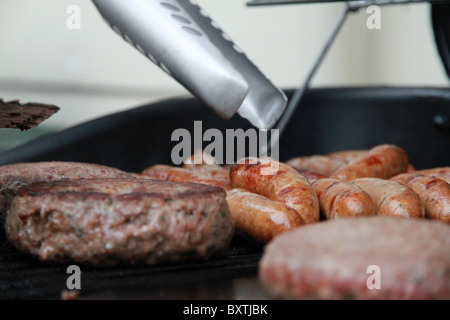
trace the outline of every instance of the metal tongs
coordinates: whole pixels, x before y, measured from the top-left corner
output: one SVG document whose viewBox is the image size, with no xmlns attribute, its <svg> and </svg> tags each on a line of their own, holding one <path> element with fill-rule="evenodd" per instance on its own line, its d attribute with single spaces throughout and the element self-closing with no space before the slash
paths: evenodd
<svg viewBox="0 0 450 320">
<path fill-rule="evenodd" d="M 405 4 L 422 2 L 439 3 L 448 3 L 449 0 L 352 0 L 348 1 L 338 0 L 249 0 L 247 4 L 251 6 L 337 2 L 342 2 L 346 4 L 303 84 L 294 93 L 289 102 L 283 92 L 272 84 L 207 14 L 203 9 L 187 0 L 92 0 L 109 25 L 127 41 L 214 110 L 221 117 L 229 119 L 236 113 L 249 120 L 251 124 L 261 129 L 278 129 L 271 132 L 271 138 L 266 150 L 261 151 L 266 154 L 279 142 L 279 137 L 288 125 L 311 81 L 341 29 L 349 14 L 362 8 L 377 5 Z"/>
<path fill-rule="evenodd" d="M 206 13 L 203 9 L 187 0 L 92 0 L 108 24 L 127 41 L 181 84 L 194 95 L 206 103 L 220 116 L 226 119 L 230 118 L 236 113 L 247 119 L 256 127 L 262 129 L 271 129 L 282 115 L 287 105 L 287 99 L 283 92 L 273 85 Z"/>
</svg>

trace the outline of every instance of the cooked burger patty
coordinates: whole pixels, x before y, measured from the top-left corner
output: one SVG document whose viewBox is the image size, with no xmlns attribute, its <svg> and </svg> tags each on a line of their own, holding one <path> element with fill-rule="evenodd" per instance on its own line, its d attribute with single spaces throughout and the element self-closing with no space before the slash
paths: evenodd
<svg viewBox="0 0 450 320">
<path fill-rule="evenodd" d="M 115 168 L 95 164 L 71 162 L 40 162 L 36 163 L 19 163 L 8 165 L 0 166 L 0 222 L 4 221 L 7 207 L 11 197 L 14 195 L 19 188 L 32 183 L 56 181 L 67 181 L 81 179 L 104 178 L 132 178 L 133 175 Z"/>
<path fill-rule="evenodd" d="M 445 224 L 429 220 L 405 219 L 378 216 L 361 219 L 346 219 L 322 222 L 301 227 L 278 236 L 266 247 L 259 266 L 260 278 L 266 289 L 276 296 L 288 299 L 450 299 L 450 228 Z"/>
<path fill-rule="evenodd" d="M 189 183 L 171 182 L 148 179 L 94 179 L 34 184 L 21 188 L 11 202 L 5 225 L 7 237 L 19 250 L 30 253 L 44 261 L 73 261 L 77 263 L 98 266 L 108 266 L 120 263 L 144 263 L 151 264 L 193 258 L 208 258 L 215 252 L 228 246 L 234 234 L 234 226 L 225 197 L 225 191 L 218 187 Z"/>
</svg>

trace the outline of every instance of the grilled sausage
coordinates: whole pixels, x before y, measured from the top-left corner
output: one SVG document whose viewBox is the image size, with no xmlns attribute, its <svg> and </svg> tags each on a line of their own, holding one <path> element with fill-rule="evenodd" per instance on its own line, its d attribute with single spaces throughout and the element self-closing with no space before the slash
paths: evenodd
<svg viewBox="0 0 450 320">
<path fill-rule="evenodd" d="M 226 199 L 237 230 L 247 237 L 261 243 L 267 243 L 277 235 L 288 230 L 295 228 L 304 224 L 303 219 L 295 210 L 280 202 L 271 200 L 261 195 L 242 189 L 237 188 L 227 191 Z"/>
<path fill-rule="evenodd" d="M 296 157 L 287 161 L 285 163 L 298 171 L 308 170 L 316 172 L 326 176 L 329 176 L 338 169 L 347 164 L 347 161 L 340 158 L 336 158 L 330 157 L 323 155 L 313 155 L 309 156 Z"/>
<path fill-rule="evenodd" d="M 200 174 L 210 176 L 211 178 L 225 181 L 229 181 L 229 169 L 225 168 L 218 164 L 215 158 L 209 155 L 204 153 L 203 150 L 198 150 L 188 159 L 183 163 L 183 168 L 200 173 Z"/>
<path fill-rule="evenodd" d="M 370 150 L 347 150 L 343 151 L 339 151 L 333 152 L 328 154 L 328 157 L 335 158 L 339 158 L 345 160 L 346 162 L 350 162 L 366 154 Z"/>
<path fill-rule="evenodd" d="M 222 166 L 214 164 L 211 165 L 207 164 L 200 164 L 202 165 L 188 166 L 184 166 L 183 168 L 187 169 L 194 172 L 211 177 L 211 178 L 225 181 L 229 181 L 229 170 L 222 167 Z"/>
<path fill-rule="evenodd" d="M 142 175 L 153 178 L 166 181 L 189 182 L 198 183 L 222 187 L 223 189 L 227 190 L 231 189 L 231 187 L 229 179 L 228 174 L 226 176 L 217 172 L 216 176 L 212 174 L 207 174 L 186 169 L 187 168 L 174 167 L 167 165 L 155 165 L 145 169 L 142 173 Z"/>
<path fill-rule="evenodd" d="M 364 155 L 366 155 L 369 150 L 349 150 L 347 151 L 338 151 L 330 153 L 327 156 L 334 158 L 339 158 L 344 160 L 348 162 L 354 161 L 356 159 Z M 410 163 L 408 166 L 407 172 L 411 172 L 416 170 L 414 166 Z"/>
<path fill-rule="evenodd" d="M 334 179 L 320 179 L 312 182 L 312 185 L 318 196 L 320 207 L 322 213 L 326 219 L 336 219 L 350 217 L 357 217 L 377 215 L 378 208 L 369 195 L 356 185 L 346 182 Z"/>
<path fill-rule="evenodd" d="M 319 221 L 320 216 L 319 205 L 317 196 L 310 183 L 306 178 L 294 169 L 285 164 L 274 161 L 265 161 L 263 162 L 259 159 L 251 162 L 247 159 L 244 163 L 235 164 L 230 171 L 230 177 L 231 185 L 235 188 L 242 188 L 267 197 L 272 200 L 283 202 L 287 205 L 295 210 L 303 219 L 305 223 L 311 223 Z M 271 167 L 276 169 L 271 171 Z"/>
<path fill-rule="evenodd" d="M 401 174 L 390 179 L 407 186 L 414 190 L 419 196 L 425 207 L 425 213 L 427 218 L 428 218 L 450 224 L 450 184 L 443 180 L 436 178 L 418 174 L 407 173 Z"/>
<path fill-rule="evenodd" d="M 184 161 L 183 166 L 185 168 L 190 169 L 194 169 L 199 166 L 205 165 L 218 165 L 216 159 L 212 156 L 206 153 L 202 150 L 200 149 L 193 153 L 189 158 Z"/>
<path fill-rule="evenodd" d="M 328 176 L 326 176 L 320 173 L 306 169 L 304 170 L 300 170 L 299 173 L 303 175 L 305 177 L 311 182 L 316 181 L 314 180 L 328 178 Z"/>
<path fill-rule="evenodd" d="M 413 173 L 425 175 L 437 178 L 444 180 L 448 183 L 450 183 L 450 167 L 436 167 L 438 168 L 433 168 L 418 170 L 413 171 Z"/>
<path fill-rule="evenodd" d="M 378 215 L 383 216 L 390 216 L 410 218 L 425 218 L 425 213 L 424 206 L 419 197 L 412 189 L 397 182 L 378 178 L 360 178 L 352 181 L 351 183 L 358 186 L 370 195 L 372 199 L 378 206 Z"/>
<path fill-rule="evenodd" d="M 330 176 L 332 178 L 347 181 L 365 177 L 371 177 L 387 179 L 397 174 L 406 172 L 409 164 L 409 159 L 407 153 L 402 149 L 393 145 L 380 145 L 370 150 L 368 153 L 352 161 L 345 166 L 339 169 Z"/>
</svg>

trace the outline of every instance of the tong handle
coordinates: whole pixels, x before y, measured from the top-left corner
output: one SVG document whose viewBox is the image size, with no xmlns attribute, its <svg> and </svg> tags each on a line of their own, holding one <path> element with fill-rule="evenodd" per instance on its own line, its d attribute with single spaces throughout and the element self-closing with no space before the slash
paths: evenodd
<svg viewBox="0 0 450 320">
<path fill-rule="evenodd" d="M 207 104 L 220 116 L 227 119 L 232 117 L 237 111 L 246 97 L 249 90 L 249 86 L 243 76 L 211 40 L 208 34 L 214 27 L 211 20 L 202 13 L 199 7 L 186 0 L 166 0 L 162 1 L 154 0 L 92 0 L 110 27 L 125 39 L 129 43 L 181 84 L 189 91 Z"/>
</svg>

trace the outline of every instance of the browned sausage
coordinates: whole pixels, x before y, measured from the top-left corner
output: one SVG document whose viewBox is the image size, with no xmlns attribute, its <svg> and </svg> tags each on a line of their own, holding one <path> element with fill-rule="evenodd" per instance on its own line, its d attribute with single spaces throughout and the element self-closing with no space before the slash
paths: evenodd
<svg viewBox="0 0 450 320">
<path fill-rule="evenodd" d="M 328 176 L 326 176 L 320 173 L 313 171 L 305 169 L 306 170 L 300 170 L 299 173 L 303 175 L 305 177 L 311 182 L 317 180 L 317 179 L 321 179 L 328 178 Z"/>
<path fill-rule="evenodd" d="M 247 237 L 261 243 L 267 243 L 277 235 L 288 230 L 298 227 L 305 223 L 299 214 L 295 210 L 280 202 L 271 200 L 261 195 L 242 189 L 237 188 L 227 191 L 226 199 L 237 230 Z"/>
<path fill-rule="evenodd" d="M 203 164 L 199 165 L 191 166 L 183 167 L 183 168 L 197 173 L 211 177 L 211 178 L 225 181 L 229 181 L 229 169 L 225 169 L 225 168 L 219 165 L 213 164 L 212 165 L 206 164 Z"/>
<path fill-rule="evenodd" d="M 150 177 L 161 180 L 171 181 L 186 182 L 191 182 L 212 185 L 221 187 L 226 190 L 232 189 L 231 187 L 228 175 L 224 176 L 219 174 L 215 175 L 206 174 L 201 172 L 197 172 L 183 168 L 178 167 L 174 167 L 167 165 L 155 165 L 145 169 L 142 173 L 142 175 Z"/>
<path fill-rule="evenodd" d="M 352 181 L 351 183 L 358 186 L 369 194 L 378 207 L 378 215 L 383 216 L 389 216 L 411 218 L 425 218 L 425 213 L 424 206 L 419 197 L 412 189 L 397 182 L 378 178 L 360 178 Z"/>
<path fill-rule="evenodd" d="M 183 163 L 183 168 L 203 174 L 219 180 L 229 181 L 229 168 L 226 168 L 218 164 L 215 158 L 203 152 L 203 150 L 198 150 L 188 159 Z"/>
<path fill-rule="evenodd" d="M 357 217 L 377 215 L 378 209 L 377 205 L 373 201 L 371 197 L 364 191 L 356 185 L 336 179 L 320 179 L 312 182 L 312 185 L 317 194 L 319 201 L 321 211 L 326 219 L 336 219 L 350 217 Z"/>
<path fill-rule="evenodd" d="M 218 165 L 218 164 L 215 158 L 208 154 L 203 151 L 203 150 L 200 149 L 196 151 L 192 155 L 183 162 L 183 167 L 189 169 L 194 169 L 199 166 L 206 165 Z"/>
<path fill-rule="evenodd" d="M 230 179 L 231 183 L 234 188 L 242 188 L 269 198 L 269 199 L 282 202 L 297 211 L 306 223 L 311 223 L 319 221 L 320 215 L 319 205 L 317 196 L 310 183 L 306 178 L 294 169 L 285 164 L 274 161 L 266 161 L 262 162 L 260 159 L 251 162 L 247 159 L 244 163 L 235 164 L 230 171 Z M 272 171 L 271 168 L 277 168 Z"/>
<path fill-rule="evenodd" d="M 333 152 L 328 154 L 329 157 L 334 158 L 339 158 L 345 160 L 346 162 L 350 162 L 356 159 L 361 156 L 365 155 L 370 150 L 347 150 L 343 151 L 339 151 Z"/>
<path fill-rule="evenodd" d="M 413 171 L 413 173 L 425 175 L 437 178 L 444 180 L 448 183 L 450 183 L 450 167 L 435 167 L 437 168 L 432 168 L 419 170 Z"/>
<path fill-rule="evenodd" d="M 365 177 L 373 177 L 387 179 L 397 174 L 406 172 L 409 165 L 409 159 L 407 153 L 402 149 L 393 145 L 380 145 L 375 147 L 364 155 L 352 161 L 345 166 L 339 169 L 330 176 L 332 178 L 347 181 Z"/>
<path fill-rule="evenodd" d="M 356 159 L 366 154 L 370 150 L 350 150 L 346 151 L 339 151 L 333 152 L 328 154 L 329 157 L 336 158 L 340 158 L 348 162 L 354 161 Z M 411 172 L 416 170 L 414 166 L 410 163 L 408 166 L 407 172 Z"/>
<path fill-rule="evenodd" d="M 322 155 L 313 155 L 307 156 L 297 157 L 289 160 L 285 162 L 285 163 L 298 171 L 308 170 L 316 172 L 326 176 L 329 176 L 338 169 L 347 164 L 347 161 L 340 158 L 333 158 L 328 156 Z"/>
<path fill-rule="evenodd" d="M 431 219 L 440 221 L 446 223 L 450 223 L 450 184 L 443 180 L 428 176 L 417 174 L 406 173 L 395 176 L 391 180 L 398 182 L 411 188 L 418 194 L 425 208 L 426 217 Z"/>
</svg>

